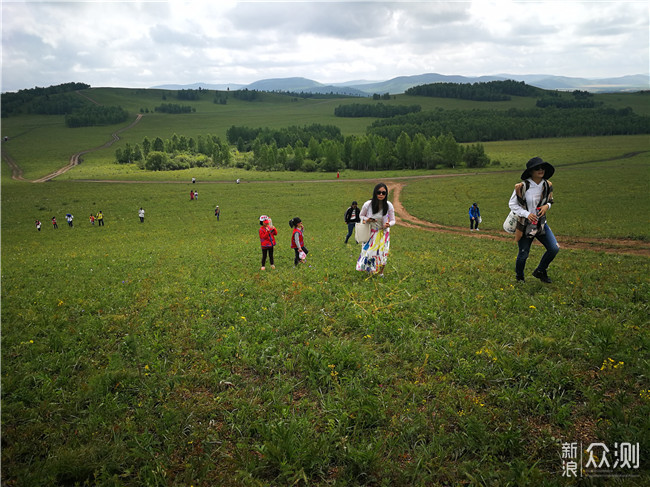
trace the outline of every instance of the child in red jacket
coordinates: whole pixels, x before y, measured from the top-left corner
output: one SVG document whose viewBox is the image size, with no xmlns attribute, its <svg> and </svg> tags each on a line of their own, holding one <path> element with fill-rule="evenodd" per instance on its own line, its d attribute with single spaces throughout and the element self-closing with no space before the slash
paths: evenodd
<svg viewBox="0 0 650 487">
<path fill-rule="evenodd" d="M 291 239 L 291 248 L 293 248 L 295 252 L 294 266 L 296 266 L 300 263 L 304 263 L 308 252 L 307 248 L 304 246 L 304 242 L 303 235 L 304 227 L 300 218 L 296 217 L 289 221 L 290 228 L 293 228 L 293 231 Z"/>
<path fill-rule="evenodd" d="M 277 230 L 273 225 L 271 219 L 266 215 L 262 215 L 259 220 L 260 224 L 259 234 L 261 243 L 262 255 L 261 270 L 265 270 L 265 266 L 267 255 L 272 269 L 275 269 L 273 251 L 276 244 L 275 235 L 277 235 Z"/>
</svg>

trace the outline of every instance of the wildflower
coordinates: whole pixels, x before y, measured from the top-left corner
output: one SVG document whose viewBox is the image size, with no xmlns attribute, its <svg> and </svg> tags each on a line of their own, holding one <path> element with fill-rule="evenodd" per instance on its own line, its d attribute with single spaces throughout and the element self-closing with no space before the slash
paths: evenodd
<svg viewBox="0 0 650 487">
<path fill-rule="evenodd" d="M 530 309 L 535 309 L 537 308 L 533 305 L 529 306 Z"/>
<path fill-rule="evenodd" d="M 246 317 L 245 316 L 241 316 L 241 318 L 243 321 L 247 321 Z"/>
</svg>

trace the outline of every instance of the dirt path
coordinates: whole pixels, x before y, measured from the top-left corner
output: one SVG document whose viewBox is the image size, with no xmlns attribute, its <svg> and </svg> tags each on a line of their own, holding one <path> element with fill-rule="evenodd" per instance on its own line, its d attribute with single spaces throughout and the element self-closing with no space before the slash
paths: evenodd
<svg viewBox="0 0 650 487">
<path fill-rule="evenodd" d="M 420 219 L 409 214 L 402 204 L 400 199 L 401 191 L 407 183 L 401 182 L 390 182 L 389 186 L 391 193 L 391 201 L 395 209 L 397 224 L 405 227 L 422 229 L 427 231 L 461 235 L 467 237 L 511 242 L 514 246 L 514 237 L 503 232 L 487 231 L 471 232 L 468 227 L 449 226 L 433 223 Z M 557 235 L 561 248 L 601 251 L 607 253 L 640 255 L 650 257 L 650 242 L 639 241 L 626 239 L 614 239 L 581 238 L 570 236 Z"/>
</svg>

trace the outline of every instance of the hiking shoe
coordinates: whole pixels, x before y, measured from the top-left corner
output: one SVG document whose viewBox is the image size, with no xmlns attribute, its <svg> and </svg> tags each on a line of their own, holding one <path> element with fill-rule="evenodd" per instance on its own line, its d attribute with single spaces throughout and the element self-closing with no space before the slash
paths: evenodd
<svg viewBox="0 0 650 487">
<path fill-rule="evenodd" d="M 540 269 L 535 269 L 532 274 L 532 276 L 540 280 L 545 283 L 552 283 L 552 281 L 548 276 L 546 271 L 538 270 Z"/>
<path fill-rule="evenodd" d="M 523 282 L 521 283 L 525 282 L 525 278 L 522 276 L 516 276 L 516 281 L 519 282 Z"/>
</svg>

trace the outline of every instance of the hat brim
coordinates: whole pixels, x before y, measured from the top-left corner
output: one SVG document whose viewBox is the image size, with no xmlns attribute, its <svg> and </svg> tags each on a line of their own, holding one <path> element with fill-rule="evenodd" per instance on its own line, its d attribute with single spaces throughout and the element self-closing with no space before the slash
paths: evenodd
<svg viewBox="0 0 650 487">
<path fill-rule="evenodd" d="M 541 167 L 545 169 L 544 179 L 550 179 L 553 175 L 555 171 L 554 167 L 550 163 L 546 162 L 542 162 L 542 163 L 526 169 L 522 174 L 520 179 L 523 180 L 530 178 L 530 172 L 534 169 Z"/>
</svg>

